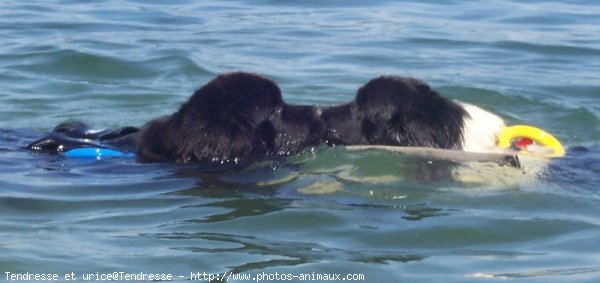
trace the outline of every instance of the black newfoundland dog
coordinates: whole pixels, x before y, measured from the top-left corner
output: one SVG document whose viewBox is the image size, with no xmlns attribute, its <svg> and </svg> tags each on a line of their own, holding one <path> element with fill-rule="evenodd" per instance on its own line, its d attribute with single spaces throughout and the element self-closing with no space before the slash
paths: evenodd
<svg viewBox="0 0 600 283">
<path fill-rule="evenodd" d="M 253 74 L 239 72 L 219 76 L 195 92 L 193 96 L 174 114 L 156 119 L 143 126 L 138 135 L 137 144 L 139 158 L 143 161 L 192 162 L 236 162 L 246 159 L 274 155 L 287 155 L 296 153 L 305 148 L 319 143 L 325 132 L 325 125 L 319 117 L 316 108 L 310 106 L 288 105 L 282 99 L 281 91 L 273 81 Z"/>
</svg>

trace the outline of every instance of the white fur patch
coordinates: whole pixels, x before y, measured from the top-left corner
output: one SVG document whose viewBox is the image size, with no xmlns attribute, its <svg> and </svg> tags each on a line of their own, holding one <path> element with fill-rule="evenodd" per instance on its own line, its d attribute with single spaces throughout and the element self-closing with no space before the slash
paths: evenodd
<svg viewBox="0 0 600 283">
<path fill-rule="evenodd" d="M 458 102 L 467 112 L 470 117 L 465 117 L 464 121 L 462 149 L 465 151 L 486 153 L 487 152 L 496 152 L 500 151 L 496 146 L 501 129 L 506 126 L 505 125 L 504 121 L 498 116 L 476 106 L 462 102 Z"/>
</svg>

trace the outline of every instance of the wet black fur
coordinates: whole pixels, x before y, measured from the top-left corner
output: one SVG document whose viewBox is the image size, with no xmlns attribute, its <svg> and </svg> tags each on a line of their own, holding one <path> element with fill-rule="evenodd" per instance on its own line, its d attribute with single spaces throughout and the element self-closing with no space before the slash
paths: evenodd
<svg viewBox="0 0 600 283">
<path fill-rule="evenodd" d="M 316 108 L 310 106 L 288 105 L 282 99 L 280 90 L 276 84 L 270 80 L 253 74 L 238 72 L 219 76 L 198 90 L 194 94 L 176 113 L 153 120 L 142 128 L 138 137 L 138 157 L 143 161 L 178 162 L 182 163 L 193 162 L 238 162 L 248 159 L 264 157 L 270 155 L 286 155 L 296 153 L 307 147 L 320 143 L 325 132 L 324 122 L 317 115 Z"/>
<path fill-rule="evenodd" d="M 323 109 L 321 117 L 325 121 L 327 129 L 325 140 L 329 145 L 378 145 L 415 146 L 454 149 L 461 149 L 464 120 L 468 115 L 462 106 L 441 96 L 426 84 L 418 80 L 396 76 L 381 76 L 370 81 L 358 90 L 355 100 L 349 103 Z"/>
</svg>

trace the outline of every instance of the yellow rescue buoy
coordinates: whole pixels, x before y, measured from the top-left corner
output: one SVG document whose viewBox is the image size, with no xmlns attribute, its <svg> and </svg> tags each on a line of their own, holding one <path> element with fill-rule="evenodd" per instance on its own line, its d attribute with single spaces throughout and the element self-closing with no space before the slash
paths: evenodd
<svg viewBox="0 0 600 283">
<path fill-rule="evenodd" d="M 502 129 L 498 140 L 498 146 L 506 149 L 511 147 L 513 139 L 523 138 L 527 138 L 532 140 L 543 146 L 551 149 L 553 153 L 543 154 L 541 156 L 550 157 L 561 157 L 565 155 L 565 150 L 558 140 L 550 134 L 536 127 L 525 125 L 514 125 L 516 126 L 505 127 Z M 529 153 L 525 150 L 518 153 Z"/>
</svg>

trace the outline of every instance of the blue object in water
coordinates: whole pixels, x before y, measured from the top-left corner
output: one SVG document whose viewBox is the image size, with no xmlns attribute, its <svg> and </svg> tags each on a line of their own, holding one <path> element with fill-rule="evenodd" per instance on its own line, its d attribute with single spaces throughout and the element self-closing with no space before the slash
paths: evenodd
<svg viewBox="0 0 600 283">
<path fill-rule="evenodd" d="M 127 153 L 105 148 L 96 148 L 90 147 L 88 148 L 77 148 L 69 150 L 64 152 L 64 156 L 71 158 L 92 158 L 96 159 L 109 158 L 118 158 L 135 157 L 135 153 Z"/>
</svg>

